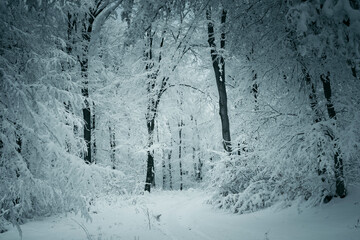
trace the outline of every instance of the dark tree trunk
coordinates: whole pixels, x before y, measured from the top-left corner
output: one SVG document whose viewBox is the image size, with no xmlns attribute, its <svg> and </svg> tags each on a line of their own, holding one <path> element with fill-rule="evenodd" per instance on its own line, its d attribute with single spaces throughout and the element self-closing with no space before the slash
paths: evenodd
<svg viewBox="0 0 360 240">
<path fill-rule="evenodd" d="M 173 190 L 172 173 L 172 162 L 171 164 L 172 151 L 173 141 L 172 136 L 170 139 L 170 149 L 168 153 L 168 165 L 169 181 L 169 189 L 172 190 Z M 171 136 L 171 131 L 169 122 L 167 122 L 167 125 L 169 130 L 170 136 Z"/>
<path fill-rule="evenodd" d="M 152 186 L 155 185 L 154 159 L 154 156 L 152 148 L 154 141 L 155 114 L 156 112 L 155 105 L 155 101 L 153 93 L 155 86 L 156 77 L 153 73 L 149 73 L 147 77 L 148 82 L 147 86 L 148 102 L 146 118 L 147 129 L 148 133 L 148 139 L 147 162 L 147 169 L 145 185 L 145 191 L 150 192 Z M 152 44 L 153 40 L 151 28 L 147 31 L 148 47 L 145 56 L 148 61 L 146 67 L 146 71 L 151 72 L 154 64 L 153 63 Z"/>
<path fill-rule="evenodd" d="M 192 153 L 193 165 L 194 169 L 193 167 L 194 173 L 194 178 L 197 182 L 197 174 L 198 168 L 196 160 L 196 150 L 194 146 L 192 148 Z"/>
<path fill-rule="evenodd" d="M 214 32 L 214 25 L 211 18 L 211 9 L 209 8 L 206 12 L 206 17 L 208 21 L 208 42 L 211 49 L 210 51 L 211 55 L 213 68 L 214 70 L 217 87 L 219 95 L 219 112 L 221 120 L 222 128 L 223 146 L 225 150 L 229 153 L 232 151 L 231 146 L 230 127 L 228 115 L 227 100 L 227 96 L 225 82 L 225 61 L 223 55 L 219 53 L 216 49 L 215 39 Z M 220 42 L 220 48 L 223 50 L 225 47 L 225 31 L 226 30 L 222 29 L 221 37 Z M 223 9 L 221 17 L 221 22 L 223 29 L 226 19 L 226 14 L 227 12 Z"/>
<path fill-rule="evenodd" d="M 161 164 L 162 168 L 162 189 L 166 189 L 166 153 L 165 149 L 162 149 L 162 160 Z M 158 144 L 160 142 L 159 139 L 159 128 L 158 121 L 156 125 L 157 133 L 157 140 Z"/>
<path fill-rule="evenodd" d="M 87 164 L 88 164 L 92 163 L 91 150 L 91 112 L 88 100 L 88 89 L 87 87 L 82 89 L 82 94 L 85 98 L 84 102 L 85 106 L 83 109 L 83 118 L 85 123 L 84 126 L 84 138 L 86 145 L 87 152 L 88 153 L 84 154 L 84 159 Z M 85 82 L 86 86 L 87 86 L 87 81 Z"/>
<path fill-rule="evenodd" d="M 166 153 L 164 149 L 162 152 L 162 189 L 166 189 Z"/>
<path fill-rule="evenodd" d="M 87 152 L 84 156 L 84 159 L 87 164 L 93 163 L 94 159 L 92 156 L 92 143 L 91 139 L 92 135 L 92 128 L 91 123 L 92 119 L 89 97 L 88 67 L 89 61 L 89 51 L 91 36 L 93 28 L 93 24 L 97 16 L 105 9 L 106 5 L 102 5 L 100 1 L 95 8 L 89 9 L 90 13 L 85 13 L 84 21 L 82 27 L 82 38 L 83 42 L 82 51 L 82 55 L 77 57 L 80 63 L 81 69 L 81 74 L 83 87 L 82 90 L 82 94 L 85 99 L 84 102 L 83 115 L 84 123 L 84 138 L 86 145 Z M 95 140 L 94 138 L 93 146 L 96 146 Z"/>
<path fill-rule="evenodd" d="M 147 172 L 145 186 L 145 191 L 150 192 L 151 186 L 155 186 L 154 156 L 154 151 L 150 149 L 154 143 L 154 134 L 155 120 L 157 115 L 157 111 L 160 101 L 162 95 L 166 89 L 167 82 L 169 78 L 167 77 L 163 77 L 160 85 L 160 89 L 156 91 L 156 81 L 158 76 L 159 68 L 155 71 L 153 71 L 154 64 L 153 49 L 152 51 L 153 39 L 151 26 L 147 29 L 148 48 L 145 53 L 145 57 L 148 62 L 146 65 L 146 71 L 150 72 L 147 74 L 148 85 L 147 83 L 148 104 L 146 116 L 148 133 L 148 141 L 147 162 Z M 160 44 L 160 50 L 163 46 L 164 42 L 164 38 L 163 37 Z M 158 61 L 160 67 L 161 57 L 161 53 L 160 51 Z"/>
<path fill-rule="evenodd" d="M 82 96 L 85 98 L 84 103 L 83 113 L 84 127 L 84 138 L 86 145 L 87 150 L 85 155 L 84 153 L 84 159 L 87 164 L 92 163 L 91 136 L 91 112 L 89 100 L 88 79 L 88 61 L 89 57 L 88 54 L 88 50 L 90 42 L 92 30 L 92 25 L 94 21 L 93 16 L 85 15 L 86 22 L 82 31 L 83 47 L 82 52 L 82 56 L 78 56 L 81 68 L 81 74 L 83 86 L 82 91 Z"/>
<path fill-rule="evenodd" d="M 179 165 L 180 181 L 180 190 L 183 190 L 183 176 L 182 159 L 182 129 L 184 125 L 182 119 L 181 121 L 178 125 L 179 129 L 179 144 L 178 149 L 179 156 L 178 154 L 179 160 Z"/>
<path fill-rule="evenodd" d="M 311 79 L 311 77 L 306 68 L 303 65 L 302 70 L 302 72 L 304 76 L 305 82 L 308 87 L 310 92 L 308 96 L 310 102 L 310 106 L 315 115 L 313 119 L 314 123 L 318 123 L 322 121 L 322 117 L 320 112 L 318 108 L 318 100 L 315 86 Z M 327 171 L 325 167 L 320 167 L 322 166 L 321 159 L 321 155 L 323 151 L 323 147 L 321 142 L 322 141 L 318 140 L 317 145 L 317 149 L 318 153 L 317 158 L 318 165 L 317 172 L 320 177 L 321 175 L 321 179 L 324 183 L 326 181 L 326 177 L 325 175 L 326 171 Z M 332 197 L 330 196 L 326 196 L 324 200 L 324 202 L 326 202 L 330 201 Z"/>
<path fill-rule="evenodd" d="M 63 102 L 65 108 L 65 112 L 68 114 L 70 114 L 71 110 L 71 105 L 69 101 L 67 102 Z M 68 137 L 66 138 L 65 147 L 67 152 L 70 153 L 71 149 L 71 145 L 69 141 L 68 142 Z M 67 115 L 66 118 L 66 125 L 69 126 L 70 126 L 70 124 L 67 118 Z"/>
<path fill-rule="evenodd" d="M 2 140 L 0 138 L 0 158 L 2 158 L 4 145 Z"/>
<path fill-rule="evenodd" d="M 16 148 L 17 151 L 20 155 L 22 151 L 22 139 L 20 135 L 16 132 L 15 133 L 17 147 L 16 145 Z"/>
<path fill-rule="evenodd" d="M 92 133 L 91 122 L 91 112 L 89 100 L 88 63 L 89 65 L 89 51 L 91 36 L 93 29 L 93 24 L 95 20 L 104 10 L 111 3 L 106 1 L 97 1 L 97 4 L 89 9 L 89 12 L 85 14 L 82 18 L 75 15 L 75 17 L 68 13 L 68 41 L 67 49 L 68 53 L 72 53 L 72 45 L 69 40 L 72 39 L 74 44 L 76 39 L 71 37 L 73 31 L 76 32 L 78 27 L 81 29 L 82 45 L 81 53 L 77 57 L 81 67 L 81 72 L 82 84 L 83 86 L 81 91 L 84 98 L 83 116 L 84 124 L 84 140 L 86 144 L 86 154 L 84 154 L 84 161 L 88 164 L 92 163 L 94 159 L 92 157 L 92 144 L 91 137 Z M 115 8 L 111 8 L 106 14 L 110 14 L 120 3 L 119 1 L 118 4 L 114 6 Z M 77 22 L 79 17 L 83 22 Z"/>
<path fill-rule="evenodd" d="M 92 152 L 93 150 L 92 158 L 92 162 L 96 163 L 96 155 L 97 151 L 96 142 L 96 133 L 95 135 L 96 131 L 95 132 L 96 128 L 96 121 L 95 123 L 96 119 L 95 108 L 95 104 L 93 101 L 92 118 L 92 127 L 91 131 L 92 137 Z"/>
<path fill-rule="evenodd" d="M 131 147 L 129 143 L 128 145 L 127 150 L 127 155 L 129 160 L 130 158 L 130 149 Z M 131 135 L 131 128 L 129 125 L 128 134 L 128 139 L 130 139 Z M 130 123 L 130 120 L 129 121 Z"/>
<path fill-rule="evenodd" d="M 172 174 L 172 167 L 171 160 L 172 154 L 172 150 L 171 148 L 168 154 L 168 164 L 169 180 L 169 189 L 172 190 L 173 190 Z"/>
<path fill-rule="evenodd" d="M 335 177 L 336 183 L 336 195 L 342 198 L 346 196 L 346 190 L 344 180 L 343 165 L 343 161 L 340 155 L 340 149 L 335 142 L 334 147 L 335 151 L 334 156 Z M 327 107 L 328 115 L 330 119 L 336 120 L 336 113 L 331 99 L 332 95 L 331 91 L 330 74 L 328 71 L 327 76 L 323 75 L 320 76 L 321 80 L 323 84 L 324 94 L 327 101 L 326 105 Z M 336 137 L 335 137 L 333 132 L 329 129 L 328 131 L 328 135 L 332 141 L 336 141 Z"/>
<path fill-rule="evenodd" d="M 3 155 L 3 151 L 4 145 L 3 141 L 0 139 L 0 159 L 1 159 Z M 3 129 L 3 117 L 4 116 L 0 115 L 0 129 Z"/>
<path fill-rule="evenodd" d="M 257 111 L 259 110 L 258 99 L 258 85 L 256 81 L 257 77 L 257 75 L 258 74 L 254 73 L 253 80 L 254 82 L 252 87 L 252 91 L 254 98 L 254 103 L 255 105 L 254 110 Z"/>
<path fill-rule="evenodd" d="M 115 153 L 116 149 L 115 151 L 116 146 L 115 137 L 115 129 L 110 126 L 109 127 L 110 144 L 110 157 L 112 165 L 112 169 L 115 169 L 116 167 L 116 157 Z"/>
<path fill-rule="evenodd" d="M 257 111 L 259 110 L 258 99 L 258 87 L 257 78 L 257 74 L 254 68 L 252 71 L 252 83 L 253 81 L 251 92 L 253 94 L 254 98 L 254 106 L 255 104 L 254 110 Z M 252 43 L 252 45 L 251 49 L 249 53 L 250 54 L 246 56 L 250 64 L 251 64 L 251 60 L 252 62 L 254 57 L 253 56 L 255 51 L 254 50 L 254 43 Z"/>
<path fill-rule="evenodd" d="M 318 103 L 318 99 L 315 86 L 307 69 L 303 66 L 302 68 L 302 72 L 305 80 L 306 85 L 307 85 L 310 92 L 308 96 L 311 108 L 314 113 L 314 115 L 313 119 L 314 123 L 318 123 L 322 121 L 323 117 L 318 107 L 319 107 Z M 326 175 L 327 169 L 326 164 L 325 166 L 322 162 L 321 157 L 324 151 L 324 147 L 322 141 L 319 139 L 317 142 L 317 162 L 318 166 L 317 169 L 317 173 L 320 177 L 322 182 L 329 182 Z M 328 203 L 333 198 L 332 194 L 328 194 L 324 197 L 323 201 L 324 203 Z M 326 133 L 323 129 L 321 131 Z"/>
<path fill-rule="evenodd" d="M 148 147 L 149 149 L 147 151 L 147 169 L 145 187 L 145 191 L 151 192 L 149 191 L 152 189 L 150 188 L 155 186 L 155 180 L 154 161 L 154 152 L 151 148 L 153 145 L 154 124 L 154 119 L 152 118 L 147 120 L 148 140 Z"/>
</svg>

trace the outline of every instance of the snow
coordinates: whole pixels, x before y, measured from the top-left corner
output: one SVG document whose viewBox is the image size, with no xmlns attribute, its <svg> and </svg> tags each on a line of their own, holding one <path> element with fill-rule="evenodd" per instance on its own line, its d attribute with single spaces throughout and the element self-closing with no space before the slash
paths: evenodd
<svg viewBox="0 0 360 240">
<path fill-rule="evenodd" d="M 335 199 L 329 203 L 313 208 L 309 208 L 299 205 L 284 209 L 274 207 L 254 213 L 236 215 L 219 210 L 205 203 L 210 194 L 202 190 L 170 191 L 158 191 L 139 196 L 106 200 L 98 200 L 90 210 L 92 222 L 86 220 L 75 214 L 59 215 L 31 221 L 21 226 L 24 240 L 59 239 L 87 239 L 170 240 L 223 240 L 241 239 L 248 240 L 262 240 L 266 239 L 283 240 L 326 240 L 338 239 L 355 240 L 360 240 L 360 188 L 350 188 L 349 195 L 343 199 Z M 10 227 L 9 231 L 0 235 L 0 239 L 8 240 L 15 239 L 21 239 L 15 227 Z"/>
</svg>

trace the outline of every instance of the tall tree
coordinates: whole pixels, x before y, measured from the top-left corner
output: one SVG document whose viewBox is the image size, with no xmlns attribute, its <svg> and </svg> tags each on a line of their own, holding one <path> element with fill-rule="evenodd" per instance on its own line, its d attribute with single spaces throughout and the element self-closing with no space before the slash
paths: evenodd
<svg viewBox="0 0 360 240">
<path fill-rule="evenodd" d="M 327 134 L 330 138 L 334 145 L 334 155 L 333 157 L 334 161 L 335 175 L 335 179 L 336 183 L 335 188 L 336 195 L 342 198 L 346 196 L 346 189 L 344 181 L 343 158 L 342 160 L 340 148 L 336 142 L 336 137 L 332 129 L 327 129 Z M 328 72 L 326 76 L 323 73 L 320 77 L 323 84 L 324 95 L 325 95 L 326 100 L 326 104 L 328 115 L 330 119 L 336 121 L 336 112 L 334 106 L 332 102 L 332 96 L 330 78 L 330 73 Z"/>
<path fill-rule="evenodd" d="M 208 43 L 210 47 L 210 51 L 215 78 L 218 91 L 219 95 L 219 112 L 222 126 L 222 130 L 223 146 L 226 152 L 231 153 L 232 150 L 231 145 L 230 126 L 228 114 L 227 97 L 226 87 L 225 82 L 225 61 L 224 57 L 225 41 L 225 28 L 226 16 L 227 12 L 223 8 L 221 15 L 221 30 L 220 47 L 219 51 L 216 47 L 214 28 L 214 24 L 211 15 L 211 8 L 209 7 L 206 12 L 207 25 L 208 29 Z"/>
<path fill-rule="evenodd" d="M 80 15 L 81 17 L 77 17 L 78 27 L 81 31 L 81 43 L 80 52 L 78 52 L 77 57 L 81 67 L 82 87 L 81 93 L 84 98 L 84 106 L 82 110 L 83 114 L 84 126 L 84 138 L 86 145 L 86 152 L 84 155 L 84 159 L 87 164 L 93 163 L 95 160 L 91 153 L 97 151 L 92 149 L 92 144 L 94 148 L 96 146 L 95 139 L 92 140 L 92 120 L 91 118 L 95 119 L 95 113 L 92 118 L 89 96 L 89 64 L 90 54 L 89 50 L 91 42 L 97 39 L 92 39 L 92 35 L 98 33 L 106 20 L 115 10 L 120 4 L 122 0 L 112 2 L 108 0 L 94 0 L 94 2 L 91 2 L 89 7 L 87 11 L 81 16 L 81 13 L 76 15 L 76 16 Z M 72 31 L 73 25 L 69 20 L 68 29 L 68 33 Z"/>
<path fill-rule="evenodd" d="M 147 61 L 146 68 L 147 73 L 148 71 L 147 78 L 147 90 L 148 98 L 146 119 L 146 123 L 148 134 L 147 167 L 145 187 L 145 191 L 150 192 L 151 186 L 155 186 L 155 181 L 154 158 L 154 151 L 152 148 L 154 141 L 155 118 L 157 113 L 157 109 L 156 100 L 153 95 L 153 92 L 156 85 L 156 74 L 152 73 L 154 65 L 153 60 L 153 39 L 151 27 L 149 29 L 146 34 L 147 34 L 147 48 L 145 55 Z"/>
</svg>

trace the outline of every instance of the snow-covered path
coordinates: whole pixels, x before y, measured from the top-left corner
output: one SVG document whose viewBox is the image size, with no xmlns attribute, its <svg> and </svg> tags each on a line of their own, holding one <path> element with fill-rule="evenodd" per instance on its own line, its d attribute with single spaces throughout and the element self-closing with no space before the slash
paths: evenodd
<svg viewBox="0 0 360 240">
<path fill-rule="evenodd" d="M 214 209 L 210 206 L 204 203 L 207 196 L 205 192 L 194 190 L 167 192 L 156 192 L 124 201 L 120 199 L 109 204 L 104 201 L 99 201 L 95 207 L 91 210 L 92 222 L 86 220 L 72 214 L 55 216 L 25 223 L 22 227 L 24 240 L 91 239 L 162 240 L 251 240 L 360 240 L 360 190 L 350 192 L 349 196 L 342 200 L 336 199 L 328 204 L 316 208 L 299 210 L 297 206 L 282 210 L 273 208 L 251 214 L 235 215 Z M 16 229 L 12 228 L 7 232 L 0 235 L 0 239 L 20 239 Z"/>
</svg>

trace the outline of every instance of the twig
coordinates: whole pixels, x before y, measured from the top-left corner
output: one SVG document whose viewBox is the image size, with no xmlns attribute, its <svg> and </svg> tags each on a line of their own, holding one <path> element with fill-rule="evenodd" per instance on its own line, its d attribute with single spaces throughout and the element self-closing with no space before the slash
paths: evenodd
<svg viewBox="0 0 360 240">
<path fill-rule="evenodd" d="M 151 225 L 149 211 L 147 207 L 147 213 L 149 228 L 150 231 L 151 229 Z"/>
<path fill-rule="evenodd" d="M 71 218 L 74 222 L 78 224 L 84 231 L 88 240 L 93 240 L 89 232 L 84 225 L 75 220 L 76 219 Z"/>
</svg>

